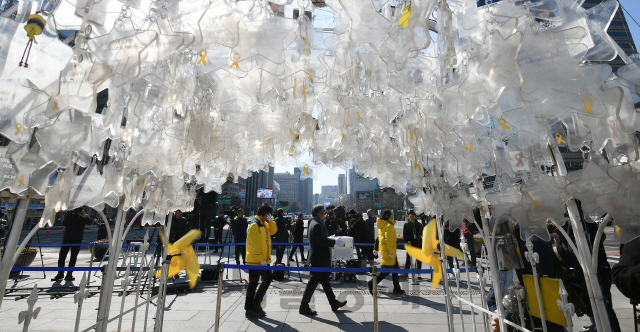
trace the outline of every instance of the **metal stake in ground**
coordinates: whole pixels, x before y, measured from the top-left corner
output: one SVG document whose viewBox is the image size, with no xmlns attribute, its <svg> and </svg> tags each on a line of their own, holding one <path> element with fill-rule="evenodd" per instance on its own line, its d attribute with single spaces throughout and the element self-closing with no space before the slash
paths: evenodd
<svg viewBox="0 0 640 332">
<path fill-rule="evenodd" d="M 219 263 L 218 268 L 219 275 L 218 280 L 218 292 L 217 296 L 216 313 L 215 328 L 215 332 L 219 332 L 219 326 L 221 306 L 222 283 L 223 281 L 224 263 Z"/>
</svg>

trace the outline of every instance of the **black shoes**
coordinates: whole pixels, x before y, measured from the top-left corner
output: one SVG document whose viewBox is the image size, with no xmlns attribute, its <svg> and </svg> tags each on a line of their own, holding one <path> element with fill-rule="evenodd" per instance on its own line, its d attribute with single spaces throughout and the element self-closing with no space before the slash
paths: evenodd
<svg viewBox="0 0 640 332">
<path fill-rule="evenodd" d="M 371 295 L 373 295 L 373 283 L 371 279 L 369 282 L 368 280 L 368 288 Z"/>
<path fill-rule="evenodd" d="M 396 295 L 404 295 L 405 293 L 405 291 L 399 288 L 394 288 L 393 290 L 393 294 Z"/>
<path fill-rule="evenodd" d="M 347 301 L 340 301 L 336 300 L 331 306 L 332 311 L 335 312 L 340 308 L 346 305 L 347 303 Z"/>
<path fill-rule="evenodd" d="M 51 281 L 59 281 L 63 279 L 64 277 L 64 273 L 58 273 L 55 277 L 51 278 Z"/>
<path fill-rule="evenodd" d="M 299 313 L 303 315 L 317 315 L 317 312 L 313 310 L 307 305 L 301 305 L 300 310 L 299 308 Z M 332 304 L 332 308 L 333 310 L 333 306 Z M 345 303 L 346 305 L 346 302 Z"/>
<path fill-rule="evenodd" d="M 265 314 L 259 313 L 254 310 L 254 309 L 248 309 L 250 310 L 246 310 L 245 317 L 250 318 L 261 318 L 265 316 Z"/>
<path fill-rule="evenodd" d="M 262 315 L 262 317 L 266 316 L 266 313 L 260 305 L 255 305 L 252 310 L 258 314 Z"/>
</svg>

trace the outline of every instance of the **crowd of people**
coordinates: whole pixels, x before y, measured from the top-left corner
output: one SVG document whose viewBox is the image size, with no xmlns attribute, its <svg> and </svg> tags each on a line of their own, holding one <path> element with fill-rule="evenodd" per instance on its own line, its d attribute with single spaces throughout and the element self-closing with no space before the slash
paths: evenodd
<svg viewBox="0 0 640 332">
<path fill-rule="evenodd" d="M 194 215 L 187 219 L 181 211 L 174 212 L 169 242 L 175 242 L 190 229 L 204 228 L 202 242 L 210 239 L 205 234 L 213 228 L 213 243 L 223 243 L 223 230 L 228 223 L 230 232 L 228 242 L 234 241 L 235 258 L 237 265 L 282 265 L 287 247 L 292 247 L 287 259 L 313 267 L 331 267 L 331 248 L 345 245 L 340 236 L 353 237 L 358 265 L 362 267 L 373 266 L 375 258 L 380 258 L 381 267 L 397 269 L 401 267 L 397 254 L 398 239 L 393 212 L 386 209 L 377 219 L 371 209 L 365 214 L 339 207 L 318 205 L 314 207 L 306 228 L 304 215 L 300 213 L 294 221 L 280 209 L 274 210 L 264 203 L 251 218 L 246 217 L 242 208 L 230 211 L 219 211 L 217 217 L 211 222 L 212 213 L 203 213 L 209 220 L 205 225 L 194 223 Z M 539 276 L 561 279 L 578 316 L 588 315 L 594 324 L 585 327 L 585 331 L 594 331 L 596 326 L 587 290 L 588 286 L 578 259 L 568 242 L 575 242 L 571 223 L 567 222 L 561 231 L 552 222 L 547 225 L 551 238 L 548 242 L 534 235 L 530 239 L 539 258 L 536 268 Z M 612 303 L 611 286 L 614 281 L 623 294 L 637 303 L 640 299 L 636 286 L 640 278 L 639 238 L 621 248 L 621 261 L 611 269 L 604 248 L 604 238 L 594 250 L 598 252 L 597 276 L 603 295 L 607 313 L 613 332 L 621 331 Z M 514 241 L 502 241 L 501 253 L 516 255 L 505 260 L 498 270 L 501 280 L 513 280 L 513 272 L 523 285 L 523 275 L 533 274 L 533 267 L 524 255 L 528 249 L 521 237 L 519 224 L 505 215 L 495 221 L 496 237 L 508 237 Z M 467 244 L 469 256 L 468 267 L 476 267 L 476 256 L 474 248 L 474 237 L 482 226 L 479 209 L 474 209 L 473 217 L 463 220 L 461 228 L 450 229 L 449 222 L 444 222 L 444 243 L 459 250 L 462 242 Z M 260 318 L 266 315 L 260 304 L 274 277 L 269 269 L 250 269 L 245 308 L 247 317 Z M 313 293 L 320 283 L 332 308 L 335 312 L 347 302 L 337 300 L 332 291 L 329 272 L 311 272 L 301 303 L 299 313 L 305 315 L 316 315 L 309 305 Z M 92 223 L 82 207 L 68 212 L 63 222 L 66 229 L 62 244 L 81 243 L 85 227 Z M 417 248 L 422 246 L 423 229 L 432 218 L 425 215 L 418 216 L 411 210 L 402 230 L 402 242 Z M 80 247 L 62 245 L 58 265 L 62 268 L 70 251 L 69 267 L 74 267 Z M 592 248 L 598 228 L 596 223 L 586 221 L 578 200 L 581 223 Z M 392 273 L 393 294 L 404 294 L 398 278 L 408 276 Z M 495 310 L 497 306 L 493 288 L 486 299 L 490 309 Z M 75 280 L 71 272 L 60 272 L 52 280 Z M 527 314 L 527 324 L 539 328 L 543 321 Z M 421 261 L 411 266 L 411 258 L 407 255 L 403 269 L 422 268 Z M 561 325 L 546 321 L 548 331 L 564 331 Z M 447 257 L 449 268 L 453 269 L 463 266 L 453 257 Z M 502 294 L 510 294 L 509 281 L 501 287 Z M 507 309 L 507 318 L 517 322 L 519 317 Z M 381 282 L 390 273 L 378 273 L 377 282 Z M 494 331 L 500 331 L 498 320 L 493 320 Z M 98 238 L 105 237 L 106 230 L 100 228 Z M 305 229 L 309 247 L 305 256 Z M 373 294 L 373 278 L 367 284 Z M 276 254 L 272 258 L 272 248 Z"/>
</svg>

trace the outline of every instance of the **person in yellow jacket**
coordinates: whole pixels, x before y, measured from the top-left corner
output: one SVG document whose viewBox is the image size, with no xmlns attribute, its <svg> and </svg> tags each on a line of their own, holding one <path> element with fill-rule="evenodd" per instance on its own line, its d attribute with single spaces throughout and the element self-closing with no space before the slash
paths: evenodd
<svg viewBox="0 0 640 332">
<path fill-rule="evenodd" d="M 391 268 L 400 269 L 398 262 L 396 249 L 397 237 L 395 227 L 396 222 L 393 218 L 393 213 L 389 210 L 385 210 L 382 214 L 381 218 L 377 219 L 376 225 L 378 229 L 379 252 L 381 259 L 381 268 Z M 393 286 L 393 294 L 401 295 L 405 293 L 400 287 L 398 273 L 392 273 Z M 377 277 L 377 283 L 380 283 L 390 273 L 379 273 Z M 373 280 L 368 281 L 368 288 L 373 295 Z"/>
<path fill-rule="evenodd" d="M 246 264 L 253 265 L 268 266 L 271 262 L 271 236 L 275 234 L 277 230 L 276 224 L 271 217 L 273 210 L 270 206 L 266 204 L 258 208 L 256 215 L 252 220 L 247 230 L 246 249 Z M 245 305 L 246 317 L 251 318 L 260 318 L 267 315 L 260 305 L 272 280 L 272 272 L 269 270 L 257 270 L 249 269 L 249 282 L 247 290 Z M 262 283 L 256 293 L 256 288 L 259 283 L 260 277 L 262 277 Z"/>
</svg>

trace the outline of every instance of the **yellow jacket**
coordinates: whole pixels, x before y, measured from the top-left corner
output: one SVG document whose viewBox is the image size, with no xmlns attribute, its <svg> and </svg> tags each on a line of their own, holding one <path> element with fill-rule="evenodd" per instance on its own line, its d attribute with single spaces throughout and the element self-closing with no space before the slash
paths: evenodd
<svg viewBox="0 0 640 332">
<path fill-rule="evenodd" d="M 381 259 L 381 265 L 390 266 L 394 266 L 397 260 L 396 249 L 397 238 L 396 231 L 394 226 L 396 222 L 394 219 L 385 220 L 378 218 L 376 224 L 378 228 L 379 251 Z M 388 255 L 394 255 L 394 258 L 392 258 Z"/>
<path fill-rule="evenodd" d="M 256 217 L 254 217 L 249 226 L 247 231 L 246 250 L 246 263 L 253 265 L 260 265 L 262 261 L 266 261 L 267 265 L 271 263 L 271 235 L 275 234 L 277 230 L 276 222 L 270 220 L 267 225 L 261 221 Z"/>
</svg>

